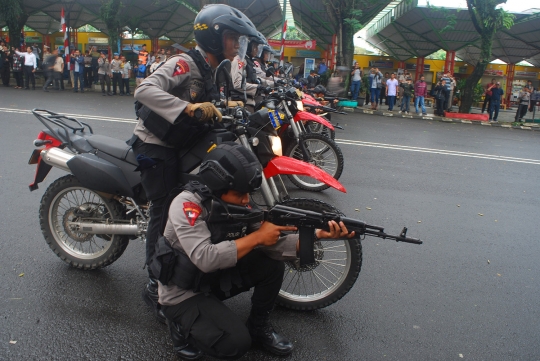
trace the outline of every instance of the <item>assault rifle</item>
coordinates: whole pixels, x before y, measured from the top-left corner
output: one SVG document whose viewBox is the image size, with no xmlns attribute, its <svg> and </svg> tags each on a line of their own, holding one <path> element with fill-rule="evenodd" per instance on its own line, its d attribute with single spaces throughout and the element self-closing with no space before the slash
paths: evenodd
<svg viewBox="0 0 540 361">
<path fill-rule="evenodd" d="M 316 212 L 277 204 L 268 211 L 254 210 L 244 207 L 236 206 L 219 202 L 213 202 L 213 204 L 209 219 L 210 221 L 217 216 L 222 221 L 235 221 L 252 222 L 264 220 L 278 225 L 287 226 L 296 226 L 299 231 L 299 251 L 300 265 L 303 266 L 315 263 L 314 252 L 315 229 L 321 229 L 329 231 L 328 221 L 334 220 L 339 224 L 340 221 L 344 223 L 349 232 L 355 231 L 354 238 L 359 239 L 364 235 L 403 242 L 417 244 L 424 243 L 419 239 L 407 237 L 407 229 L 405 226 L 398 236 L 385 233 L 383 227 L 366 224 L 365 222 L 355 219 L 346 217 L 334 212 Z"/>
</svg>

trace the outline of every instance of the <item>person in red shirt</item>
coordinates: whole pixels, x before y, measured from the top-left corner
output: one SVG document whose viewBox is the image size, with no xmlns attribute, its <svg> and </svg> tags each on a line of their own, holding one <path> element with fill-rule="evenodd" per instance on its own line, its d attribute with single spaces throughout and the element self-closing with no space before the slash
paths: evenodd
<svg viewBox="0 0 540 361">
<path fill-rule="evenodd" d="M 427 83 L 425 82 L 425 78 L 422 74 L 419 79 L 415 84 L 414 88 L 415 100 L 415 110 L 417 115 L 419 115 L 419 106 L 421 106 L 422 111 L 422 115 L 427 115 L 425 107 L 425 98 L 427 95 Z"/>
</svg>

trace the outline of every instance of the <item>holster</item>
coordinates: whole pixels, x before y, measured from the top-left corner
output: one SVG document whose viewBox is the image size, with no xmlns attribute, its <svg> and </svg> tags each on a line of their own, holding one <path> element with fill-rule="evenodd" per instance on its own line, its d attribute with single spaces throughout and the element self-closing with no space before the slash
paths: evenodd
<svg viewBox="0 0 540 361">
<path fill-rule="evenodd" d="M 174 123 L 172 123 L 153 111 L 148 107 L 137 101 L 135 104 L 136 115 L 143 121 L 143 125 L 153 134 L 161 140 L 166 142 L 171 145 L 177 147 L 183 147 L 188 145 L 192 140 L 196 139 L 202 134 L 209 130 L 209 125 L 200 122 L 190 117 L 186 114 L 182 113 L 175 119 Z"/>
</svg>

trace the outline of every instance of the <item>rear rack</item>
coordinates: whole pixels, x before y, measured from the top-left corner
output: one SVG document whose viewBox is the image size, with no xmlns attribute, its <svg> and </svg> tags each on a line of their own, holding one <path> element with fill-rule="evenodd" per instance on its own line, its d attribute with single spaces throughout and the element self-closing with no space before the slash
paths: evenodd
<svg viewBox="0 0 540 361">
<path fill-rule="evenodd" d="M 36 109 L 38 108 L 32 110 L 32 112 L 41 123 L 51 132 L 54 137 L 62 142 L 62 146 L 66 146 L 71 150 L 75 152 L 69 133 L 76 134 L 77 131 L 83 133 L 86 127 L 90 133 L 93 134 L 93 129 L 89 124 L 82 122 L 75 118 L 60 114 L 44 109 Z M 48 123 L 52 123 L 60 128 L 55 129 Z M 57 131 L 61 129 L 63 130 L 62 135 Z"/>
</svg>

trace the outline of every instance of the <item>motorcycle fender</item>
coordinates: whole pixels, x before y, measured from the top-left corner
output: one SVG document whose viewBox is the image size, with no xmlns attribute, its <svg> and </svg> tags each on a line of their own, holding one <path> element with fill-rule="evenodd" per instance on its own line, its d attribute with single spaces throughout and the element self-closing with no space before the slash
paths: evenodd
<svg viewBox="0 0 540 361">
<path fill-rule="evenodd" d="M 346 188 L 337 180 L 321 169 L 311 164 L 290 157 L 280 156 L 272 159 L 264 169 L 264 174 L 267 179 L 277 175 L 284 174 L 293 174 L 312 177 L 346 194 Z"/>
<path fill-rule="evenodd" d="M 67 162 L 67 166 L 70 168 L 71 172 L 81 183 L 85 187 L 97 191 L 129 197 L 134 197 L 134 193 L 122 171 L 119 167 L 111 163 L 92 154 L 84 153 L 75 156 Z"/>
<path fill-rule="evenodd" d="M 303 100 L 302 98 L 302 103 L 306 106 L 320 106 L 321 104 L 314 99 L 313 98 L 309 99 L 304 98 Z"/>
<path fill-rule="evenodd" d="M 334 126 L 332 124 L 322 117 L 318 115 L 311 113 L 303 111 L 298 111 L 294 117 L 295 122 L 296 121 L 307 121 L 305 120 L 313 121 L 317 122 L 323 125 L 332 130 L 334 130 Z"/>
<path fill-rule="evenodd" d="M 42 161 L 41 157 L 39 157 L 37 161 L 37 165 L 35 173 L 34 182 L 28 186 L 31 192 L 38 189 L 38 184 L 44 181 L 44 180 L 52 168 L 53 167 L 49 165 Z"/>
</svg>

